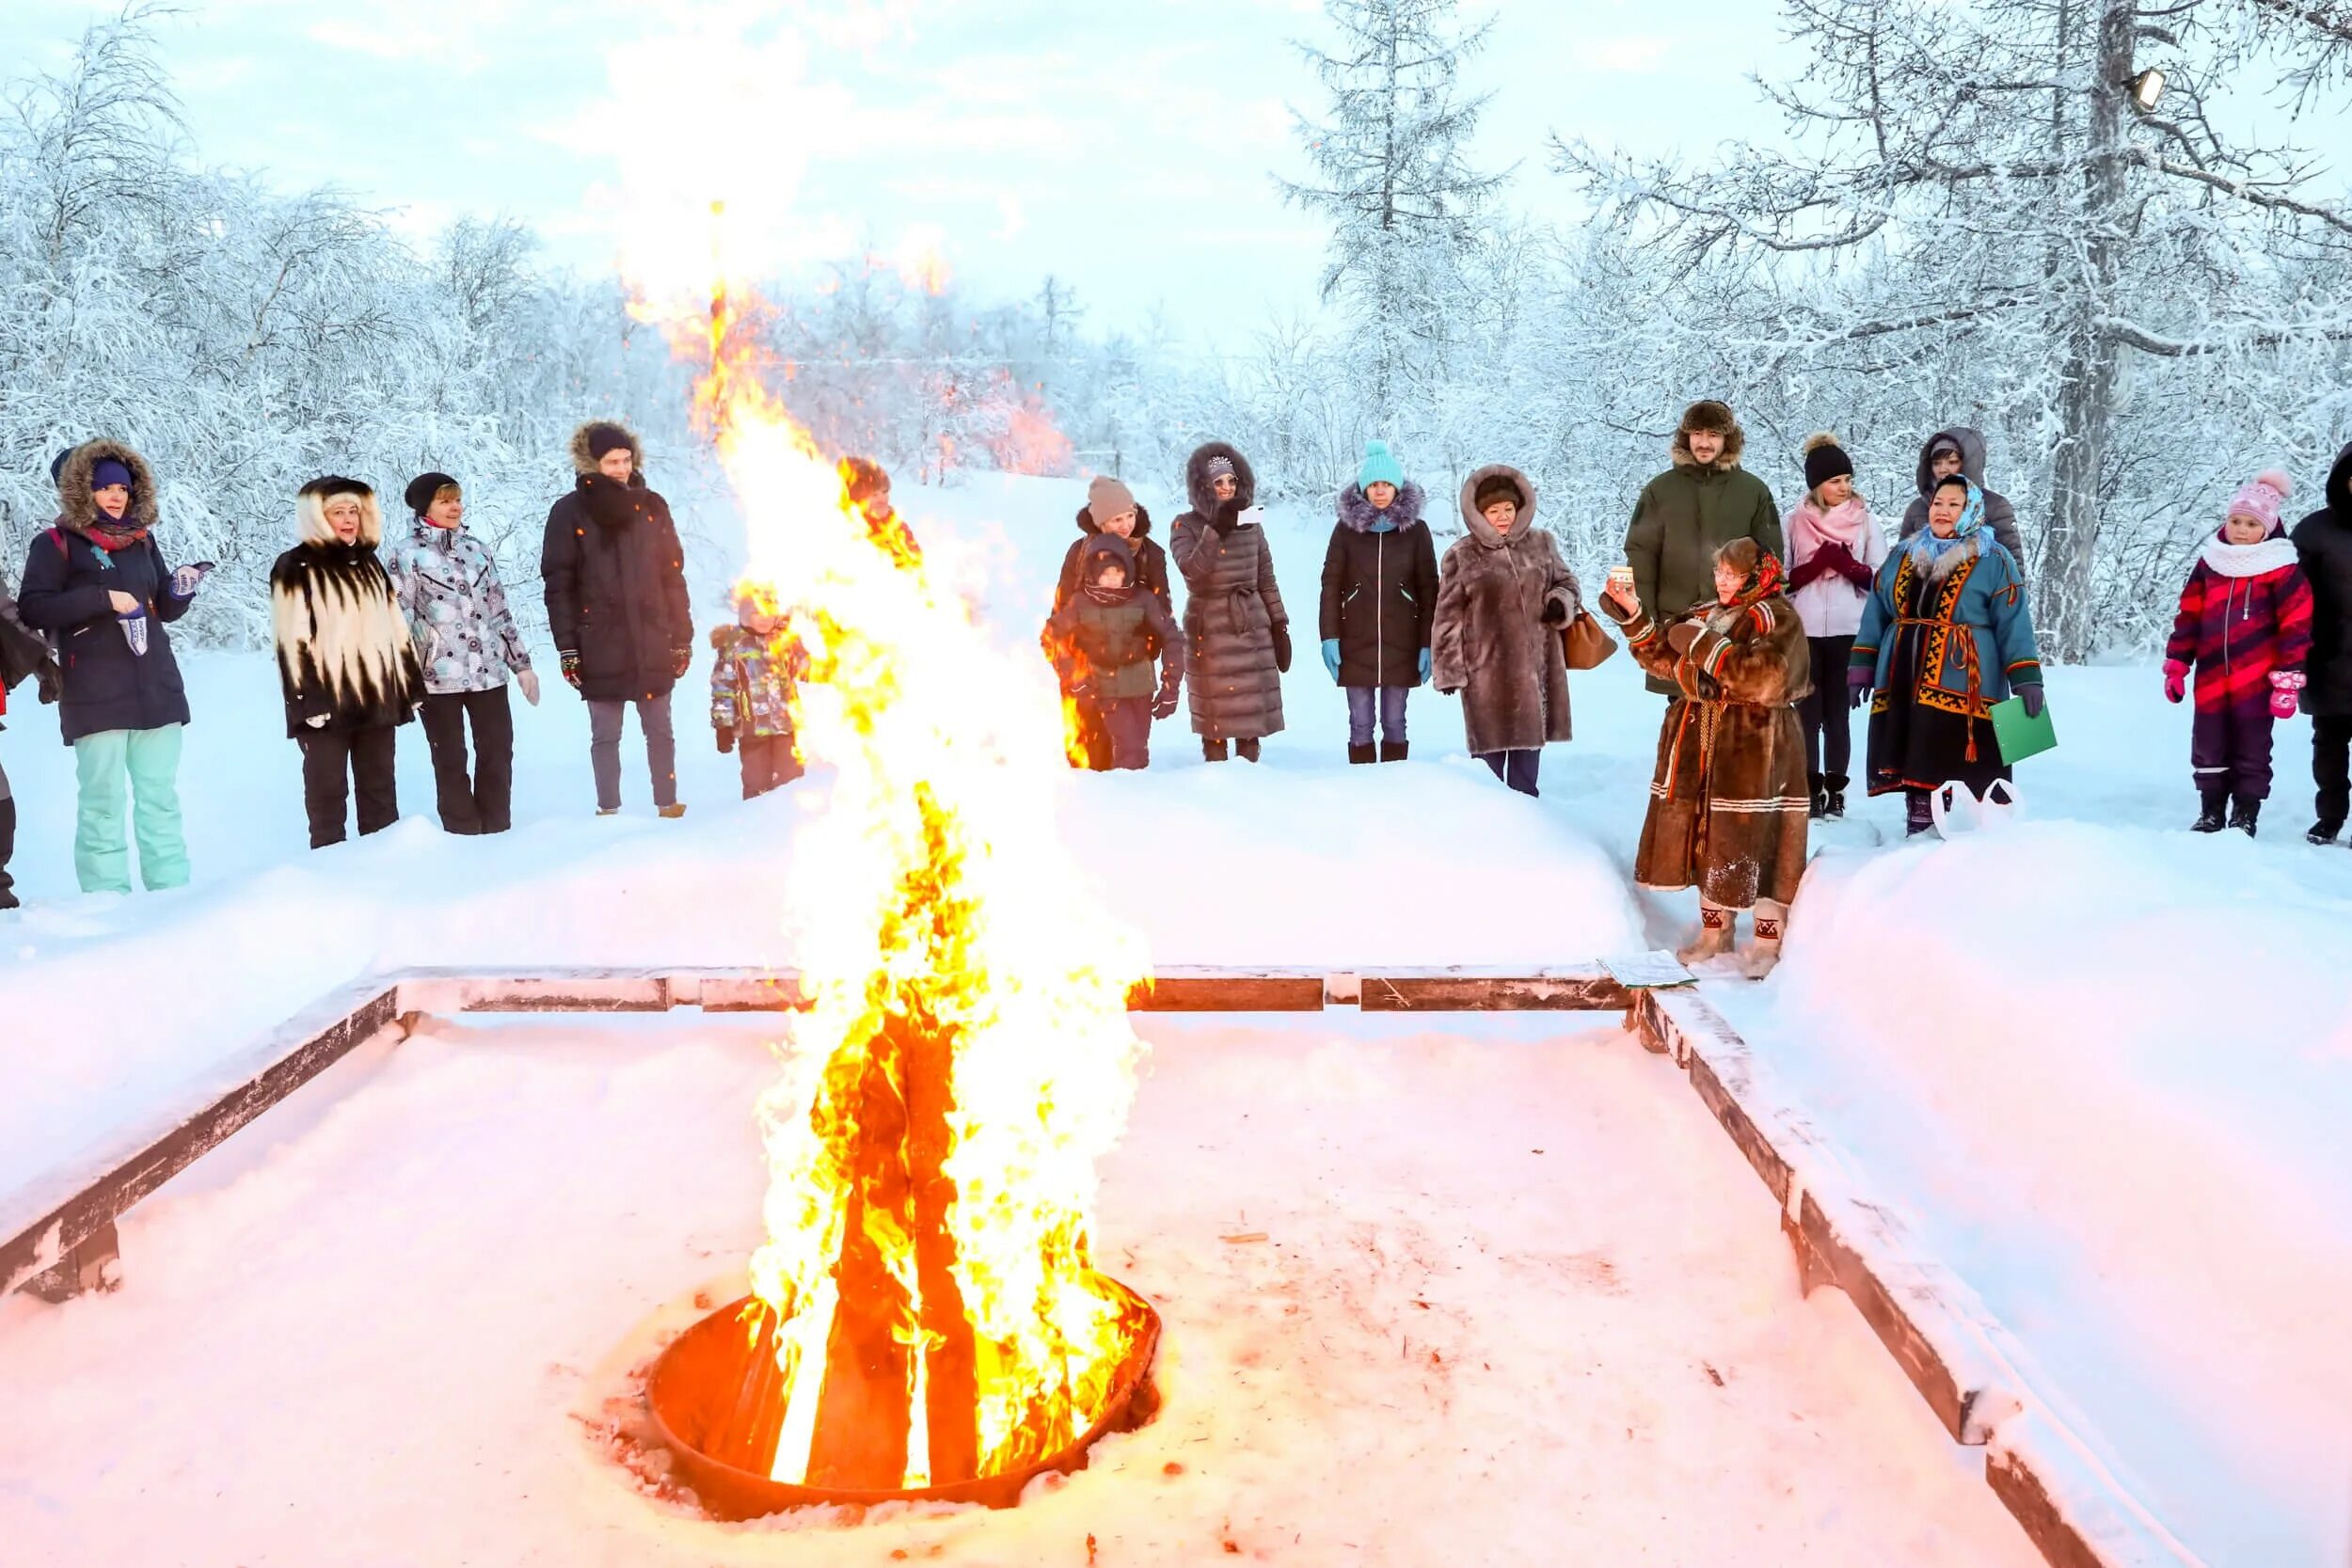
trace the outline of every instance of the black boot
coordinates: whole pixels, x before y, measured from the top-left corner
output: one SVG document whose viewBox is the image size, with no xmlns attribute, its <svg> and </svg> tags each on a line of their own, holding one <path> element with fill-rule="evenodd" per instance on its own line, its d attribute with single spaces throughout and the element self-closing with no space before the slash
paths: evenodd
<svg viewBox="0 0 2352 1568">
<path fill-rule="evenodd" d="M 2201 791 L 2201 813 L 2192 825 L 2192 831 L 2201 833 L 2219 832 L 2228 824 L 2226 815 L 2230 800 L 2225 791 Z"/>
<path fill-rule="evenodd" d="M 1822 780 L 1819 775 L 1809 778 L 1809 801 L 1808 816 L 1810 819 L 1819 820 L 1827 816 L 1827 793 Z"/>
<path fill-rule="evenodd" d="M 1383 739 L 1379 746 L 1379 761 L 1383 763 L 1403 761 L 1407 759 L 1409 743 L 1406 740 L 1394 740 Z"/>
<path fill-rule="evenodd" d="M 2325 846 L 2333 845 L 2344 827 L 2342 822 L 2316 821 L 2307 832 L 2307 841 L 2314 845 Z"/>
<path fill-rule="evenodd" d="M 0 798 L 0 911 L 19 908 L 19 901 L 12 893 L 13 880 L 7 868 L 13 852 L 17 815 L 13 797 Z"/>
<path fill-rule="evenodd" d="M 1367 765 L 1375 763 L 1376 754 L 1375 746 L 1369 742 L 1359 744 L 1351 742 L 1347 748 L 1348 762 L 1352 765 Z"/>
<path fill-rule="evenodd" d="M 1228 743 L 1221 739 L 1213 739 L 1204 737 L 1201 742 L 1204 759 L 1209 762 L 1221 762 L 1229 759 L 1229 752 Z"/>
<path fill-rule="evenodd" d="M 1842 819 L 1846 815 L 1845 793 L 1849 781 L 1846 777 L 1837 775 L 1825 775 L 1823 780 L 1824 816 L 1830 819 Z"/>
<path fill-rule="evenodd" d="M 1933 822 L 1928 791 L 1914 789 L 1906 791 L 1906 836 L 1915 836 L 1931 830 Z"/>
<path fill-rule="evenodd" d="M 1235 751 L 1243 760 L 1252 763 L 1259 762 L 1261 754 L 1261 742 L 1256 738 L 1248 738 L 1235 742 Z"/>
<path fill-rule="evenodd" d="M 2240 796 L 2233 800 L 2229 826 L 2242 832 L 2249 838 L 2255 837 L 2262 802 L 2261 800 Z"/>
</svg>

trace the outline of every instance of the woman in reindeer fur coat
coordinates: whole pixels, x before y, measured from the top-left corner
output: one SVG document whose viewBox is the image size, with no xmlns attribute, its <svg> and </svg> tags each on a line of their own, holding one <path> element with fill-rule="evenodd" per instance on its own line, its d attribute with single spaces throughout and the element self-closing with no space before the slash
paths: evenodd
<svg viewBox="0 0 2352 1568">
<path fill-rule="evenodd" d="M 1678 955 L 1688 964 L 1716 958 L 1730 950 L 1737 911 L 1753 909 L 1755 942 L 1742 957 L 1746 974 L 1759 978 L 1776 965 L 1787 914 L 1805 866 L 1809 804 L 1804 732 L 1795 707 L 1810 690 L 1810 656 L 1803 622 L 1785 594 L 1781 563 L 1754 541 L 1742 538 L 1722 546 L 1715 555 L 1713 594 L 1661 627 L 1642 611 L 1637 597 L 1613 587 L 1603 609 L 1626 628 L 1632 655 L 1645 671 L 1676 688 L 1662 728 L 1634 875 L 1641 885 L 1668 891 L 1697 885 L 1703 919 L 1699 937 Z"/>
<path fill-rule="evenodd" d="M 124 443 L 98 439 L 60 454 L 53 466 L 60 509 L 56 524 L 31 540 L 18 606 L 24 623 L 54 640 L 62 668 L 61 736 L 75 751 L 79 794 L 74 852 L 77 879 L 84 892 L 130 892 L 130 837 L 137 842 L 141 881 L 151 890 L 180 886 L 190 878 L 175 775 L 190 708 L 167 628 L 189 609 L 206 564 L 169 567 L 153 533 L 158 518 L 157 483 L 145 459 Z"/>
<path fill-rule="evenodd" d="M 358 480 L 331 476 L 311 480 L 297 494 L 300 543 L 277 559 L 270 577 L 276 645 L 290 736 L 299 744 L 311 848 L 344 841 L 347 800 L 356 786 L 358 832 L 365 836 L 388 827 L 399 817 L 394 760 L 396 729 L 413 719 L 424 697 L 423 676 L 407 623 L 390 577 L 377 557 L 383 527 L 373 489 Z"/>
<path fill-rule="evenodd" d="M 1280 679 L 1292 662 L 1288 618 L 1274 575 L 1271 554 L 1254 500 L 1254 473 L 1238 450 L 1224 442 L 1207 442 L 1187 459 L 1185 477 L 1190 508 L 1172 524 L 1170 552 L 1189 592 L 1183 622 L 1189 643 L 1191 718 L 1208 761 L 1226 761 L 1230 743 L 1245 760 L 1258 760 L 1261 739 L 1284 729 Z"/>
<path fill-rule="evenodd" d="M 1377 761 L 1402 761 L 1408 755 L 1406 710 L 1409 691 L 1430 677 L 1438 570 L 1430 530 L 1422 519 L 1425 499 L 1422 487 L 1406 479 L 1385 441 L 1369 441 L 1358 480 L 1341 492 L 1323 571 L 1319 630 L 1326 667 L 1346 693 L 1349 714 L 1348 759 L 1353 765 L 1375 762 L 1375 719 L 1381 729 Z"/>
<path fill-rule="evenodd" d="M 1444 556 L 1432 632 L 1432 680 L 1438 692 L 1461 694 L 1467 744 L 1511 789 L 1535 796 L 1542 745 L 1572 738 L 1562 630 L 1581 609 L 1581 589 L 1549 532 L 1533 527 L 1537 499 L 1533 483 L 1516 468 L 1491 464 L 1469 476 L 1458 498 L 1469 536 L 1453 543 Z"/>
</svg>

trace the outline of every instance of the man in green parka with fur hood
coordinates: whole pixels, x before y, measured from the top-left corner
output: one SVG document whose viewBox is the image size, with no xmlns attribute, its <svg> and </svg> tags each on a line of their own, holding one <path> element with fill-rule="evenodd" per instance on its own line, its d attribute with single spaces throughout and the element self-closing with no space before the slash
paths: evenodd
<svg viewBox="0 0 2352 1568">
<path fill-rule="evenodd" d="M 1641 610 L 1654 624 L 1666 625 L 1698 603 L 1714 597 L 1712 567 L 1718 550 L 1737 538 L 1751 538 L 1776 559 L 1786 558 L 1779 512 L 1767 484 L 1740 467 L 1745 438 L 1728 404 L 1709 399 L 1692 403 L 1682 417 L 1672 445 L 1672 467 L 1646 484 L 1636 503 L 1624 544 Z M 1645 681 L 1650 691 L 1672 696 L 1676 689 L 1653 675 Z"/>
</svg>

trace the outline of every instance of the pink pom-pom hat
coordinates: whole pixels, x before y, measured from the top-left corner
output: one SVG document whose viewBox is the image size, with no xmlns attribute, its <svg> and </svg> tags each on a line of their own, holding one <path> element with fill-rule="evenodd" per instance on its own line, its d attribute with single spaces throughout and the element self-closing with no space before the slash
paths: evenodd
<svg viewBox="0 0 2352 1568">
<path fill-rule="evenodd" d="M 2293 489 L 2291 479 L 2282 470 L 2272 468 L 2264 471 L 2237 490 L 2230 502 L 2227 516 L 2244 515 L 2258 519 L 2264 525 L 2266 537 L 2281 532 L 2280 511 Z"/>
</svg>

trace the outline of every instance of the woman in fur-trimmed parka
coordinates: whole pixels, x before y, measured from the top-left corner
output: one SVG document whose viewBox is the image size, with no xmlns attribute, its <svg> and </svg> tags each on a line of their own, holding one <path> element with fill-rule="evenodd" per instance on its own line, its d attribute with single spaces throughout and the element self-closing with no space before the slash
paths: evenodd
<svg viewBox="0 0 2352 1568">
<path fill-rule="evenodd" d="M 390 577 L 377 557 L 383 534 L 380 511 L 372 488 L 358 480 L 330 475 L 310 481 L 297 494 L 300 543 L 277 559 L 270 577 L 276 645 L 290 736 L 301 747 L 306 807 L 313 849 L 344 841 L 347 802 L 356 787 L 358 830 L 364 836 L 387 828 L 399 817 L 394 763 L 396 729 L 413 719 L 424 696 L 423 678 L 407 622 Z"/>
<path fill-rule="evenodd" d="M 1172 524 L 1170 553 L 1189 591 L 1183 622 L 1189 644 L 1190 703 L 1193 724 L 1208 761 L 1225 761 L 1231 745 L 1245 760 L 1257 761 L 1262 738 L 1284 729 L 1280 679 L 1292 662 L 1288 618 L 1275 578 L 1270 549 L 1254 503 L 1255 476 L 1244 456 L 1230 444 L 1211 441 L 1197 449 L 1186 461 L 1185 477 L 1190 508 Z"/>
<path fill-rule="evenodd" d="M 1749 538 L 1724 545 L 1715 555 L 1713 597 L 1688 609 L 1662 628 L 1642 612 L 1637 597 L 1611 593 L 1603 609 L 1625 627 L 1633 657 L 1645 672 L 1676 688 L 1662 728 L 1634 875 L 1641 885 L 1661 890 L 1698 887 L 1703 919 L 1697 939 L 1678 955 L 1689 964 L 1729 952 L 1737 911 L 1753 909 L 1755 942 L 1742 957 L 1746 973 L 1759 978 L 1776 965 L 1788 908 L 1796 896 L 1806 861 L 1809 805 L 1804 734 L 1796 708 L 1811 689 L 1809 649 L 1803 623 L 1787 596 L 1780 562 Z"/>
<path fill-rule="evenodd" d="M 1319 628 L 1326 667 L 1347 695 L 1350 764 L 1399 761 L 1407 758 L 1406 705 L 1410 690 L 1428 680 L 1439 573 L 1432 535 L 1423 518 L 1425 498 L 1421 486 L 1407 480 L 1385 441 L 1370 441 L 1358 479 L 1341 491 L 1323 571 Z M 1381 731 L 1375 753 L 1375 721 Z"/>
<path fill-rule="evenodd" d="M 1534 526 L 1537 497 L 1533 483 L 1516 468 L 1492 464 L 1470 475 L 1458 497 L 1468 536 L 1452 544 L 1443 559 L 1432 635 L 1432 681 L 1438 692 L 1461 694 L 1467 747 L 1514 790 L 1536 796 L 1542 745 L 1572 738 L 1562 630 L 1581 608 L 1581 589 L 1549 533 Z"/>
</svg>

